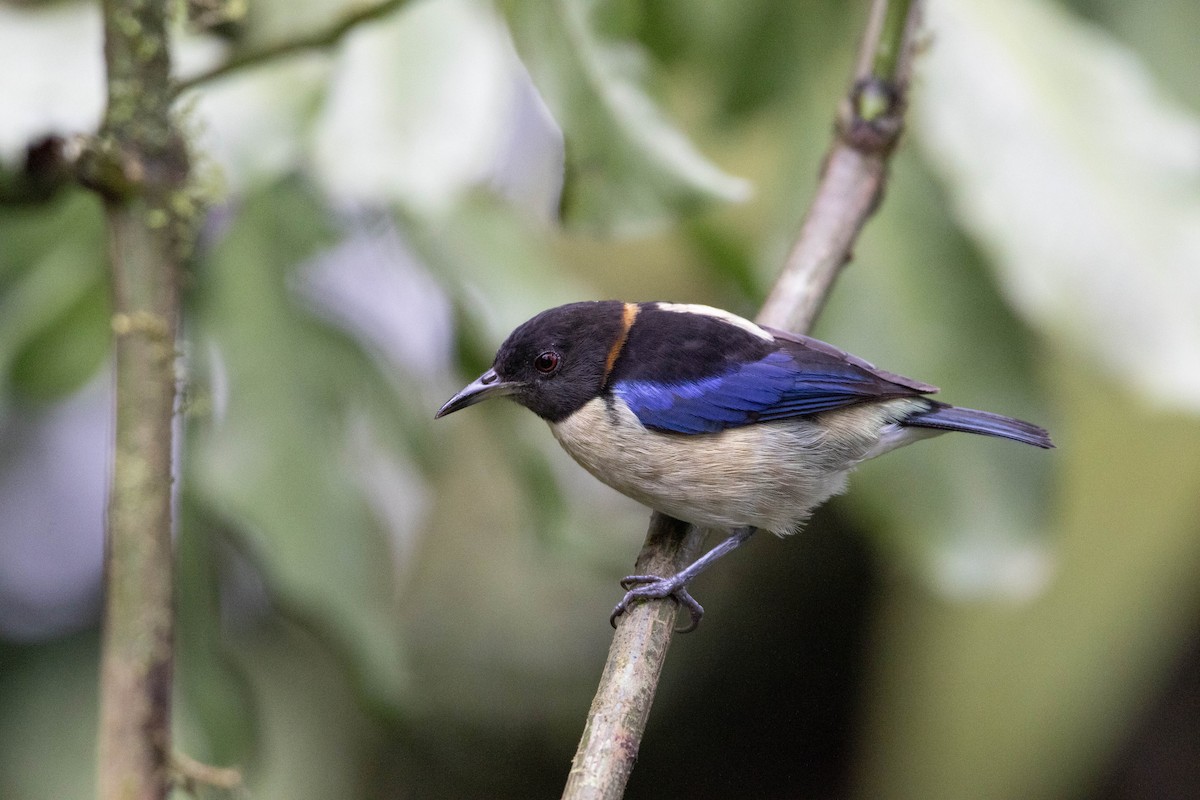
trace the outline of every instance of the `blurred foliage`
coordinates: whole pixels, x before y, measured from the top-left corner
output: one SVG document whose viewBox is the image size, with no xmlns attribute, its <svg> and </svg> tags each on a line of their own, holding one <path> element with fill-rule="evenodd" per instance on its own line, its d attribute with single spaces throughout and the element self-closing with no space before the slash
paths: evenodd
<svg viewBox="0 0 1200 800">
<path fill-rule="evenodd" d="M 566 178 L 562 202 L 563 219 L 603 231 L 638 232 L 698 211 L 703 201 L 744 199 L 749 189 L 743 181 L 724 174 L 695 150 L 684 134 L 670 124 L 641 87 L 647 64 L 644 52 L 627 41 L 613 42 L 594 30 L 606 20 L 596 18 L 597 1 L 543 3 L 536 0 L 504 3 L 516 46 L 534 81 L 566 135 Z"/>
<path fill-rule="evenodd" d="M 13 208 L 0 215 L 0 308 L 0 373 L 4 382 L 0 404 L 20 395 L 32 400 L 48 400 L 77 389 L 93 375 L 107 356 L 108 304 L 105 276 L 105 240 L 99 202 L 83 191 L 71 191 L 43 207 Z"/>
<path fill-rule="evenodd" d="M 773 280 L 811 194 L 867 8 L 834 0 L 706 2 L 687 0 L 422 0 L 353 32 L 334 47 L 260 65 L 185 94 L 179 105 L 207 181 L 224 187 L 185 278 L 180 516 L 178 742 L 196 758 L 243 765 L 254 798 L 552 796 L 561 784 L 608 642 L 607 614 L 641 542 L 647 512 L 584 476 L 529 413 L 497 403 L 434 425 L 432 411 L 486 366 L 499 339 L 538 309 L 584 297 L 702 301 L 751 315 Z M 1138 784 L 1122 756 L 1183 735 L 1155 715 L 1200 628 L 1200 420 L 1200 108 L 1193 44 L 1200 4 L 1171 0 L 1148 7 L 1105 0 L 934 0 L 908 128 L 881 213 L 870 223 L 815 332 L 883 366 L 940 385 L 950 401 L 1029 418 L 1050 426 L 1061 449 L 1046 455 L 998 442 L 945 437 L 867 465 L 806 531 L 784 543 L 763 539 L 697 582 L 709 614 L 699 633 L 676 642 L 629 796 L 1086 798 L 1196 795 L 1200 780 L 1185 751 Z M 18 440 L 30 418 L 52 422 L 60 402 L 105 374 L 108 334 L 102 213 L 93 196 L 69 191 L 0 206 L 0 444 Z M 92 616 L 21 638 L 0 628 L 0 797 L 86 797 L 92 772 L 96 648 Z M 8 186 L 30 142 L 92 130 L 102 106 L 99 25 L 91 3 L 0 3 L 0 162 Z M 216 34 L 178 34 L 180 74 L 334 25 L 355 2 L 257 0 Z M 6 552 L 28 580 L 0 586 L 1 619 L 56 600 L 35 542 Z M 0 448 L 0 490 L 38 493 L 47 506 L 76 502 L 29 478 L 23 447 Z M 11 519 L 0 513 L 0 540 L 21 541 Z"/>
<path fill-rule="evenodd" d="M 933 375 L 947 397 L 964 406 L 998 408 L 1021 418 L 1039 420 L 1058 436 L 1060 427 L 1048 403 L 1038 400 L 1035 341 L 999 296 L 979 253 L 943 213 L 945 200 L 923 166 L 907 152 L 895 161 L 889 199 L 895 207 L 874 222 L 856 250 L 863 269 L 848 269 L 817 326 L 817 334 L 906 374 Z M 893 553 L 952 597 L 1029 596 L 1043 588 L 1051 570 L 1043 551 L 1057 464 L 1053 459 L 1031 459 L 1019 449 L 984 440 L 971 447 L 957 447 L 945 437 L 905 452 L 903 470 L 888 469 L 885 461 L 864 465 L 855 479 L 853 511 L 884 537 Z M 1003 347 L 996 344 L 997 331 L 1004 331 Z M 935 493 L 911 488 L 941 486 Z M 912 353 L 913 342 L 920 342 L 920 355 Z M 911 237 L 911 230 L 923 230 L 923 237 Z"/>
<path fill-rule="evenodd" d="M 346 641 L 369 689 L 395 701 L 405 677 L 394 620 L 396 601 L 390 549 L 379 530 L 383 522 L 373 515 L 361 473 L 376 457 L 376 447 L 403 444 L 399 431 L 374 424 L 396 420 L 389 409 L 397 400 L 364 352 L 337 332 L 319 324 L 288 298 L 288 272 L 334 240 L 325 212 L 302 187 L 286 183 L 247 198 L 196 277 L 206 288 L 190 307 L 196 327 L 197 362 L 205 349 L 214 354 L 209 369 L 220 372 L 225 396 L 207 398 L 216 425 L 197 425 L 185 480 L 206 508 L 235 521 L 280 603 Z"/>
</svg>

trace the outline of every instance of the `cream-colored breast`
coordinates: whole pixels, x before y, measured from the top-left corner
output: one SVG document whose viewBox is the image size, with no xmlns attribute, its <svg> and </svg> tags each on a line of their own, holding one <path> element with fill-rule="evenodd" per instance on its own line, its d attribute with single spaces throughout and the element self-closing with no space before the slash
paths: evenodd
<svg viewBox="0 0 1200 800">
<path fill-rule="evenodd" d="M 698 525 L 729 528 L 749 525 L 782 534 L 791 532 L 822 502 L 845 487 L 847 472 L 865 457 L 880 454 L 881 432 L 893 432 L 886 450 L 907 442 L 891 422 L 912 410 L 911 401 L 857 406 L 822 415 L 823 424 L 802 418 L 743 426 L 712 434 L 688 435 L 657 432 L 646 429 L 620 400 L 597 398 L 551 429 L 560 443 L 573 458 L 598 479 L 647 506 Z"/>
</svg>

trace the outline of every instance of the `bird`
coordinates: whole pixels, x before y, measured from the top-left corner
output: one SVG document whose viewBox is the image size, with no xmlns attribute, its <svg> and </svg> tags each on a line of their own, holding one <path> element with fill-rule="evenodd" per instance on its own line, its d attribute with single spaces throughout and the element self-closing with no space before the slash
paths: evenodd
<svg viewBox="0 0 1200 800">
<path fill-rule="evenodd" d="M 579 465 L 608 486 L 654 510 L 696 526 L 729 531 L 724 540 L 673 576 L 629 575 L 620 582 L 626 592 L 609 617 L 612 624 L 636 602 L 671 597 L 690 611 L 692 631 L 705 612 L 686 589 L 691 579 L 762 529 L 783 537 L 800 529 L 817 506 L 846 488 L 848 475 L 858 464 L 913 442 L 951 431 L 1003 438 L 1047 449 L 1055 447 L 1047 431 L 1031 423 L 998 414 L 950 405 L 930 398 L 937 387 L 876 368 L 872 364 L 821 340 L 761 325 L 727 311 L 699 304 L 603 300 L 576 302 L 543 311 L 516 328 L 499 347 L 491 367 L 447 401 L 434 415 L 440 418 L 491 398 L 509 397 L 547 422 L 554 438 Z"/>
</svg>

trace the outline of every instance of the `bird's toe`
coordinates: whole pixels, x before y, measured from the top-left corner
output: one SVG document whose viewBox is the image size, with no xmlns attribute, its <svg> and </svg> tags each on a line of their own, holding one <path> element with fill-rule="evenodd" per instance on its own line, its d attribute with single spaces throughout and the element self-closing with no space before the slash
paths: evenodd
<svg viewBox="0 0 1200 800">
<path fill-rule="evenodd" d="M 664 578 L 652 575 L 629 575 L 620 581 L 621 587 L 627 590 L 625 595 L 615 607 L 610 617 L 610 623 L 615 629 L 617 618 L 624 614 L 636 602 L 671 597 L 678 604 L 688 610 L 690 617 L 690 623 L 676 632 L 685 633 L 695 630 L 704 614 L 703 607 L 688 593 L 685 583 L 672 578 Z"/>
<path fill-rule="evenodd" d="M 646 574 L 647 575 L 629 575 L 621 579 L 619 583 L 623 589 L 630 590 L 635 586 L 652 584 L 664 582 L 663 578 L 659 576 Z M 667 596 L 665 594 L 657 596 Z"/>
</svg>

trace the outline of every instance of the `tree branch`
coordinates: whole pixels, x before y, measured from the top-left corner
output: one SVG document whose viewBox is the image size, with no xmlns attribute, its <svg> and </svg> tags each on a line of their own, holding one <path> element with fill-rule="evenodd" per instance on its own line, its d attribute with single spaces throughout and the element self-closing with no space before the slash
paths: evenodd
<svg viewBox="0 0 1200 800">
<path fill-rule="evenodd" d="M 882 200 L 888 160 L 901 133 L 917 33 L 920 2 L 875 0 L 851 89 L 840 105 L 834 141 L 828 153 L 816 194 L 782 270 L 756 319 L 761 323 L 798 332 L 808 331 L 819 313 L 837 275 L 849 259 L 858 233 Z M 893 24 L 886 30 L 894 42 L 881 37 L 887 20 L 894 20 L 899 11 L 901 24 Z M 877 57 L 883 50 L 895 53 L 890 59 Z M 881 67 L 895 70 L 884 74 L 876 71 Z"/>
<path fill-rule="evenodd" d="M 620 617 L 609 654 L 563 794 L 563 799 L 620 798 L 634 764 L 676 621 L 678 606 L 673 602 L 645 602 L 636 604 Z M 635 573 L 670 575 L 685 567 L 700 554 L 705 532 L 656 511 L 652 516 L 646 540 L 636 562 Z"/>
<path fill-rule="evenodd" d="M 278 59 L 288 57 L 311 50 L 319 50 L 332 47 L 351 31 L 361 24 L 379 19 L 406 5 L 411 0 L 385 0 L 374 5 L 369 5 L 346 14 L 326 29 L 302 36 L 293 40 L 280 42 L 247 52 L 236 54 L 227 61 L 211 69 L 175 83 L 173 91 L 174 95 L 240 71 L 262 65 Z"/>
<path fill-rule="evenodd" d="M 850 257 L 855 239 L 882 199 L 888 160 L 901 133 L 919 22 L 920 0 L 875 0 L 859 52 L 853 85 L 840 107 L 834 140 L 828 153 L 814 199 L 782 271 L 757 318 L 760 323 L 801 332 L 809 330 L 837 276 Z M 660 600 L 639 603 L 621 617 L 563 794 L 564 800 L 617 800 L 622 796 L 636 757 L 679 611 L 676 603 Z M 656 512 L 634 570 L 638 574 L 671 575 L 691 562 L 700 551 L 705 532 Z"/>
<path fill-rule="evenodd" d="M 109 236 L 116 389 L 115 445 L 108 510 L 105 555 L 105 611 L 100 672 L 100 710 L 97 787 L 100 800 L 158 800 L 166 797 L 170 783 L 170 710 L 173 657 L 173 559 L 171 534 L 172 426 L 176 390 L 175 345 L 179 314 L 178 273 L 196 214 L 187 186 L 189 168 L 187 150 L 172 121 L 166 0 L 105 0 L 103 6 L 108 99 L 102 130 L 87 145 L 76 166 L 80 181 L 96 190 L 104 200 Z"/>
</svg>

